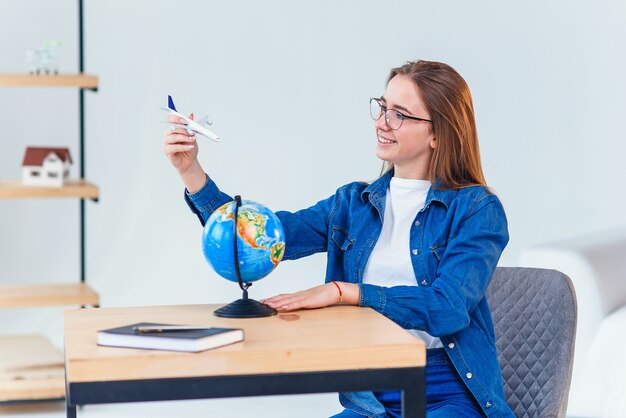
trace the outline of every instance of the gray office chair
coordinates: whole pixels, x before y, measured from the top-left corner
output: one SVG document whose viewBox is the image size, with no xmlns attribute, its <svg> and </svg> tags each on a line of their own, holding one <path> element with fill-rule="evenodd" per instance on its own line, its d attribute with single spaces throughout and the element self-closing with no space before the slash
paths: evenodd
<svg viewBox="0 0 626 418">
<path fill-rule="evenodd" d="M 499 361 L 502 370 L 507 401 L 517 417 L 565 417 L 568 395 L 571 379 L 577 317 L 577 309 L 575 292 L 569 277 L 555 270 L 523 268 L 497 268 L 487 291 L 487 297 L 493 318 Z"/>
</svg>

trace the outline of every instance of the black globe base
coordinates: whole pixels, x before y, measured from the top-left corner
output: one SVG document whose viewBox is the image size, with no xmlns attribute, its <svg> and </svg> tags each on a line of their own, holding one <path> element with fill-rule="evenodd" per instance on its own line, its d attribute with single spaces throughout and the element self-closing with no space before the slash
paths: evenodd
<svg viewBox="0 0 626 418">
<path fill-rule="evenodd" d="M 246 298 L 242 298 L 237 300 L 218 309 L 214 313 L 215 316 L 227 318 L 252 318 L 272 316 L 277 314 L 277 311 L 255 300 Z"/>
</svg>

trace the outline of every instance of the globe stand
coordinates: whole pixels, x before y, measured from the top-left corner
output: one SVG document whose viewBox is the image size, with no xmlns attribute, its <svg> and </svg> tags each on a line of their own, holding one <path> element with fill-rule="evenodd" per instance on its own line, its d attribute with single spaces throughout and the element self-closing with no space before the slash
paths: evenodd
<svg viewBox="0 0 626 418">
<path fill-rule="evenodd" d="M 235 198 L 234 219 L 234 255 L 235 269 L 239 285 L 243 292 L 242 298 L 224 306 L 214 311 L 214 316 L 229 318 L 252 318 L 276 315 L 277 311 L 255 300 L 248 297 L 248 289 L 253 283 L 243 283 L 240 271 L 238 253 L 238 231 L 237 227 L 238 215 L 238 209 L 242 204 L 241 198 L 238 194 Z"/>
<path fill-rule="evenodd" d="M 277 311 L 253 299 L 249 299 L 247 290 L 244 290 L 242 298 L 235 301 L 220 308 L 214 312 L 214 316 L 229 318 L 253 318 L 271 316 L 277 314 Z"/>
</svg>

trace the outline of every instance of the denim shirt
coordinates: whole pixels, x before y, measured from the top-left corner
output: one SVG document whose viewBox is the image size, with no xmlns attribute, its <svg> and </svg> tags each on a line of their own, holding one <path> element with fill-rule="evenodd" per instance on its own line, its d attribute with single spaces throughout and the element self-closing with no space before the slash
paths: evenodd
<svg viewBox="0 0 626 418">
<path fill-rule="evenodd" d="M 429 190 L 424 207 L 417 215 L 411 227 L 409 251 L 418 286 L 383 287 L 362 283 L 364 270 L 381 231 L 387 190 L 393 173 L 388 172 L 371 184 L 356 182 L 340 187 L 334 195 L 298 212 L 276 211 L 285 231 L 286 245 L 283 260 L 293 260 L 320 252 L 327 252 L 326 282 L 333 280 L 357 284 L 360 289 L 360 306 L 371 307 L 406 329 L 418 329 L 440 338 L 453 365 L 485 413 L 489 417 L 514 417 L 505 400 L 501 371 L 498 364 L 492 320 L 485 293 L 501 254 L 508 241 L 507 220 L 499 198 L 480 185 L 453 190 L 444 190 L 434 187 Z M 185 193 L 185 199 L 203 225 L 214 210 L 233 199 L 221 191 L 209 178 L 203 188 L 194 194 Z M 340 401 L 346 407 L 370 417 L 385 417 L 384 409 L 371 392 L 340 393 Z"/>
</svg>

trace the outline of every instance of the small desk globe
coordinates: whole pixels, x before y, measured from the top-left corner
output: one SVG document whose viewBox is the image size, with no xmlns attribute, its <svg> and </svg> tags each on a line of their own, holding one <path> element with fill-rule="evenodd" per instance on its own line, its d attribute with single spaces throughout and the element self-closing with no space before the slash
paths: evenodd
<svg viewBox="0 0 626 418">
<path fill-rule="evenodd" d="M 215 316 L 239 318 L 267 316 L 276 314 L 276 311 L 254 300 L 248 298 L 247 290 L 252 283 L 265 277 L 274 270 L 282 259 L 285 249 L 284 232 L 280 221 L 273 212 L 261 204 L 251 201 L 242 201 L 237 195 L 234 201 L 224 204 L 213 213 L 206 222 L 203 233 L 203 252 L 208 263 L 223 278 L 238 283 L 243 291 L 243 298 L 215 311 Z"/>
</svg>

